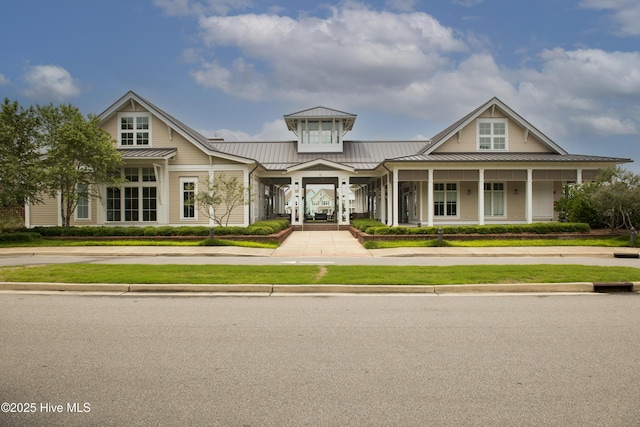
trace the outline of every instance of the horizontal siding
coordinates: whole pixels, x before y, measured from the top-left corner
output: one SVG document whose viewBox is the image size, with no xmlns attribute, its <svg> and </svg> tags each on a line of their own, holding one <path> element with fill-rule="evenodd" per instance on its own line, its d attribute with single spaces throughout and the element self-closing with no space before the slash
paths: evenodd
<svg viewBox="0 0 640 427">
<path fill-rule="evenodd" d="M 549 153 L 553 152 L 529 132 L 526 144 L 525 141 L 525 129 L 513 121 L 509 119 L 508 128 L 508 152 L 541 153 Z M 434 153 L 461 152 L 477 152 L 476 131 L 476 121 L 474 120 L 462 129 L 459 143 L 457 134 L 456 134 L 435 150 Z M 502 118 L 506 117 L 497 110 L 496 110 L 493 118 Z M 491 118 L 490 112 L 486 111 L 479 118 Z"/>
<path fill-rule="evenodd" d="M 29 221 L 31 226 L 58 226 L 58 207 L 57 198 L 43 197 L 44 204 L 32 205 L 29 210 Z"/>
<path fill-rule="evenodd" d="M 190 225 L 188 224 L 209 225 L 209 218 L 204 215 L 200 212 L 197 213 L 197 220 L 185 219 L 181 219 L 181 206 L 182 190 L 180 186 L 180 178 L 194 178 L 198 179 L 198 191 L 202 191 L 208 176 L 208 172 L 204 171 L 199 172 L 170 172 L 169 177 L 169 196 L 170 200 L 169 211 L 169 223 L 171 224 Z"/>
</svg>

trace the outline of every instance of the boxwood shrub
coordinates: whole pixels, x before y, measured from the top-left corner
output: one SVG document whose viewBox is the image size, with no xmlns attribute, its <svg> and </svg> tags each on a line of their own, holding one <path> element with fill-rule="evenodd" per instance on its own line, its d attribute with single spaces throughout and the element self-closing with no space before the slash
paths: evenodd
<svg viewBox="0 0 640 427">
<path fill-rule="evenodd" d="M 149 226 L 141 227 L 129 226 L 125 227 L 121 226 L 111 227 L 55 227 L 36 227 L 32 229 L 24 229 L 23 232 L 35 232 L 44 237 L 139 237 L 146 236 L 150 237 L 157 236 L 163 237 L 186 236 L 209 236 L 209 226 L 180 226 L 176 227 L 170 226 Z M 232 226 L 228 227 L 220 226 L 214 228 L 215 235 L 264 235 L 275 234 L 289 226 L 288 220 L 267 220 L 252 224 L 247 227 Z"/>
<path fill-rule="evenodd" d="M 584 223 L 570 223 L 550 222 L 548 223 L 518 224 L 514 225 L 480 225 L 442 226 L 443 234 L 520 234 L 525 233 L 542 234 L 565 233 L 588 233 L 590 229 L 589 225 Z M 383 235 L 436 235 L 440 226 L 426 227 L 391 227 L 380 225 L 378 226 L 370 226 L 363 230 L 366 234 Z"/>
<path fill-rule="evenodd" d="M 41 239 L 41 234 L 34 232 L 4 232 L 0 234 L 0 243 L 26 243 L 35 241 Z"/>
</svg>

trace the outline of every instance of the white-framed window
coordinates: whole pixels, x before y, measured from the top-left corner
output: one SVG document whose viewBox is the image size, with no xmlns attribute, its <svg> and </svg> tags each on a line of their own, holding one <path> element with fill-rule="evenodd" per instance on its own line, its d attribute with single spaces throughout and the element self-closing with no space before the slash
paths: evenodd
<svg viewBox="0 0 640 427">
<path fill-rule="evenodd" d="M 433 183 L 433 196 L 434 216 L 443 217 L 458 217 L 458 183 Z"/>
<path fill-rule="evenodd" d="M 485 216 L 505 216 L 505 183 L 484 183 L 484 212 Z"/>
<path fill-rule="evenodd" d="M 157 193 L 156 180 L 154 168 L 143 168 L 127 167 L 122 170 L 122 175 L 127 181 L 121 188 L 113 187 L 107 187 L 106 207 L 107 221 L 112 222 L 152 222 L 157 221 Z"/>
<path fill-rule="evenodd" d="M 508 119 L 477 119 L 477 147 L 478 151 L 506 151 L 508 148 Z"/>
<path fill-rule="evenodd" d="M 119 147 L 151 146 L 151 124 L 152 122 L 150 113 L 140 113 L 127 112 L 118 114 L 119 137 Z"/>
<path fill-rule="evenodd" d="M 339 144 L 339 130 L 340 122 L 334 119 L 314 120 L 305 119 L 300 121 L 301 140 L 303 144 L 318 145 Z"/>
<path fill-rule="evenodd" d="M 181 220 L 197 220 L 196 196 L 197 194 L 197 178 L 180 178 L 180 191 L 181 213 Z"/>
<path fill-rule="evenodd" d="M 85 221 L 90 220 L 90 208 L 88 186 L 87 184 L 78 184 L 76 188 L 77 196 L 77 203 L 75 211 L 75 220 L 80 221 Z"/>
</svg>

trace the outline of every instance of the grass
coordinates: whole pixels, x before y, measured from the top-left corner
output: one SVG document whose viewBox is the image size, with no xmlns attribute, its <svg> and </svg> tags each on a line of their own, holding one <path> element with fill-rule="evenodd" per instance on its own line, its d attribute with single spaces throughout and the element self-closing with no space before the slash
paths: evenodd
<svg viewBox="0 0 640 427">
<path fill-rule="evenodd" d="M 340 284 L 371 285 L 430 285 L 453 284 L 561 283 L 566 282 L 626 281 L 640 281 L 640 269 L 629 267 L 608 267 L 573 265 L 498 265 L 394 267 L 390 266 L 324 266 L 304 265 L 288 266 L 208 265 L 128 265 L 62 264 L 44 266 L 6 267 L 0 268 L 0 281 L 19 282 L 98 283 L 151 284 L 159 283 L 174 284 Z"/>
<path fill-rule="evenodd" d="M 609 247 L 629 247 L 629 237 L 623 236 L 613 236 L 609 237 L 588 238 L 576 239 L 512 239 L 495 240 L 491 239 L 473 240 L 460 240 L 454 241 L 448 240 L 444 240 L 441 246 L 454 247 L 516 247 L 539 246 L 586 246 Z M 368 249 L 398 248 L 401 247 L 434 247 L 438 246 L 436 238 L 429 240 L 400 240 L 378 241 L 369 241 L 364 243 L 364 247 Z"/>
<path fill-rule="evenodd" d="M 133 239 L 111 240 L 73 240 L 48 238 L 29 242 L 21 243 L 0 243 L 0 247 L 72 247 L 95 246 L 201 246 L 204 240 L 137 240 Z M 279 246 L 277 242 L 258 242 L 250 241 L 214 239 L 217 246 L 232 246 L 258 248 L 276 249 Z"/>
</svg>

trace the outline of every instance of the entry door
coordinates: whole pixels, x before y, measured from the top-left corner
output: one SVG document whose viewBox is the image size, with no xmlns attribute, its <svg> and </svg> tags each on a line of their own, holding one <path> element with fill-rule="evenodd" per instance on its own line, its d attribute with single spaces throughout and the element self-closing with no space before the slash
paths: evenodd
<svg viewBox="0 0 640 427">
<path fill-rule="evenodd" d="M 547 182 L 543 181 L 541 182 L 533 182 L 533 206 L 532 213 L 534 219 L 543 219 L 552 220 L 554 216 L 553 207 L 553 182 Z"/>
</svg>

